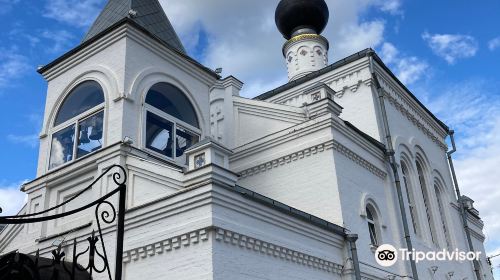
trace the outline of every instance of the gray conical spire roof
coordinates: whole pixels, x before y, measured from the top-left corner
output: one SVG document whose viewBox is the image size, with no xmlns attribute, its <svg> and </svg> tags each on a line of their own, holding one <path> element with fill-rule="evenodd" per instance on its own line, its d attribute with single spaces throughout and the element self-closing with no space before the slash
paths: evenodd
<svg viewBox="0 0 500 280">
<path fill-rule="evenodd" d="M 110 27 L 124 18 L 129 17 L 152 34 L 179 51 L 185 54 L 185 50 L 175 31 L 158 0 L 109 0 L 107 4 L 95 21 L 82 41 L 84 42 Z M 135 11 L 135 15 L 131 16 L 129 12 L 131 11 Z"/>
</svg>

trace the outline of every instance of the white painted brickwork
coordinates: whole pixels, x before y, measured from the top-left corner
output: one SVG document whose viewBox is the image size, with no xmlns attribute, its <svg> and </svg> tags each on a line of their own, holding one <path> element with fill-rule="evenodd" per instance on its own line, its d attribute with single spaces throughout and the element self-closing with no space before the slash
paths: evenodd
<svg viewBox="0 0 500 280">
<path fill-rule="evenodd" d="M 342 233 L 332 231 L 292 215 L 282 203 L 342 227 L 360 236 L 357 244 L 363 279 L 385 279 L 390 275 L 408 276 L 411 272 L 407 262 L 383 270 L 376 267 L 368 232 L 365 207 L 369 202 L 374 205 L 380 218 L 379 238 L 382 242 L 404 247 L 401 219 L 392 173 L 387 163 L 384 147 L 344 122 L 348 121 L 375 140 L 383 142 L 385 138 L 377 95 L 373 85 L 367 57 L 360 58 L 262 101 L 239 98 L 242 83 L 233 77 L 219 80 L 133 27 L 125 24 L 61 62 L 43 75 L 49 82 L 39 157 L 37 179 L 23 187 L 29 201 L 22 213 L 39 211 L 60 203 L 86 185 L 112 163 L 125 166 L 129 174 L 124 257 L 124 279 L 215 279 L 219 280 L 288 279 L 304 280 L 353 279 L 349 248 Z M 388 100 L 386 104 L 397 159 L 411 162 L 411 183 L 416 188 L 415 159 L 422 159 L 430 193 L 433 219 L 439 221 L 433 185 L 436 180 L 442 183 L 445 196 L 445 215 L 453 246 L 465 250 L 466 244 L 446 157 L 445 130 L 376 63 L 375 70 L 382 78 L 382 86 Z M 213 143 L 198 151 L 220 156 L 218 167 L 215 157 L 207 157 L 207 165 L 196 170 L 193 164 L 184 166 L 144 151 L 144 97 L 149 88 L 157 82 L 169 82 L 179 87 L 192 102 L 199 119 L 203 138 L 211 136 Z M 87 79 L 96 80 L 102 85 L 106 96 L 104 149 L 58 170 L 47 170 L 54 115 L 65 96 L 79 82 Z M 74 218 L 34 225 L 10 226 L 0 233 L 0 254 L 16 249 L 32 254 L 38 247 L 46 256 L 52 248 L 50 236 L 79 227 L 67 237 L 84 239 L 96 225 L 90 212 Z M 430 265 L 439 265 L 438 276 L 443 279 L 448 271 L 454 271 L 456 279 L 473 279 L 472 263 L 443 262 L 437 263 L 422 262 L 417 265 L 421 279 L 430 279 Z M 446 237 L 442 231 L 437 230 L 438 247 L 432 243 L 421 196 L 415 205 L 423 233 L 411 237 L 417 249 L 427 251 L 442 248 Z M 113 189 L 110 178 L 104 178 L 72 208 L 102 196 Z M 280 211 L 231 190 L 236 184 L 274 200 Z M 484 254 L 482 224 L 480 220 L 470 217 L 474 246 Z M 319 81 L 327 85 L 315 101 L 310 91 Z M 113 240 L 114 228 L 106 228 L 106 240 Z M 133 140 L 132 145 L 119 143 L 125 136 Z M 110 242 L 109 252 L 114 252 L 114 243 Z M 482 268 L 488 267 L 482 258 Z"/>
</svg>

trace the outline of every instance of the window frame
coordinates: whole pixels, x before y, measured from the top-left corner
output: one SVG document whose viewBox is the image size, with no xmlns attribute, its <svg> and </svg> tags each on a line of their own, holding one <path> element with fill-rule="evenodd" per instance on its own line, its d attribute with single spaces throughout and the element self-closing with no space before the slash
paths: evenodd
<svg viewBox="0 0 500 280">
<path fill-rule="evenodd" d="M 421 190 L 425 213 L 428 221 L 430 238 L 430 244 L 435 245 L 433 246 L 439 247 L 439 240 L 438 240 L 436 227 L 434 215 L 434 210 L 431 203 L 431 196 L 425 169 L 423 164 L 418 160 L 415 161 L 416 171 L 416 176 Z"/>
<path fill-rule="evenodd" d="M 49 140 L 48 155 L 46 161 L 46 171 L 51 172 L 62 168 L 80 159 L 82 159 L 92 155 L 105 147 L 107 133 L 105 133 L 106 129 L 106 118 L 107 114 L 106 105 L 106 97 L 104 89 L 100 83 L 94 80 L 86 80 L 78 83 L 70 90 L 68 92 L 62 100 L 56 110 L 53 118 L 51 121 L 51 127 L 49 131 Z M 54 126 L 57 116 L 67 97 L 72 94 L 74 90 L 81 84 L 88 81 L 94 81 L 98 83 L 101 88 L 104 98 L 104 102 L 58 125 Z M 77 158 L 77 151 L 79 136 L 79 123 L 101 112 L 103 113 L 103 134 L 102 147 L 99 149 Z M 72 159 L 58 166 L 51 168 L 51 159 L 53 144 L 52 146 L 54 134 L 73 125 L 75 128 L 72 155 Z"/>
<path fill-rule="evenodd" d="M 379 246 L 383 244 L 382 235 L 382 226 L 380 220 L 380 215 L 375 205 L 370 202 L 370 203 L 365 204 L 365 219 L 366 225 L 368 228 L 369 238 L 371 249 L 374 250 Z M 372 241 L 371 226 L 373 226 L 374 231 L 374 235 L 375 243 L 374 245 Z M 372 219 L 370 219 L 368 213 L 370 213 L 372 217 Z"/>
<path fill-rule="evenodd" d="M 193 134 L 198 136 L 198 143 L 202 138 L 202 130 L 191 125 L 185 122 L 170 115 L 148 103 L 144 100 L 143 104 L 144 108 L 142 117 L 143 121 L 142 130 L 142 147 L 148 152 L 154 155 L 172 162 L 185 166 L 185 163 L 180 163 L 177 159 L 176 151 L 177 135 L 177 130 L 179 126 Z M 172 157 L 163 154 L 151 149 L 147 147 L 147 116 L 148 112 L 149 112 L 172 123 L 173 123 L 173 152 Z M 199 118 L 195 110 L 196 117 L 199 123 Z M 148 91 L 145 96 L 146 98 L 149 91 Z M 180 91 L 184 94 L 186 93 Z M 187 99 L 191 102 L 191 100 Z"/>
<path fill-rule="evenodd" d="M 105 107 L 106 101 L 106 95 L 103 87 L 98 81 L 90 79 L 91 80 L 86 80 L 80 81 L 73 86 L 71 88 L 64 96 L 64 97 L 60 102 L 51 121 L 51 129 L 57 129 L 58 127 L 65 126 L 65 124 L 73 122 L 75 119 L 79 119 L 79 116 L 87 115 L 91 115 L 96 111 Z M 83 84 L 87 82 L 95 82 L 100 88 L 102 92 L 104 101 L 101 103 L 77 115 L 72 118 L 65 121 L 57 125 L 55 125 L 58 116 L 61 109 L 70 95 Z"/>
<path fill-rule="evenodd" d="M 418 209 L 416 203 L 413 185 L 411 181 L 411 174 L 409 170 L 408 165 L 403 161 L 401 161 L 401 172 L 403 180 L 402 181 L 405 186 L 406 195 L 406 199 L 408 204 L 409 212 L 412 223 L 413 231 L 416 236 L 421 236 L 420 230 L 420 226 L 418 218 Z"/>
<path fill-rule="evenodd" d="M 442 225 L 443 234 L 445 239 L 445 245 L 448 250 L 451 250 L 453 246 L 452 247 L 452 242 L 451 238 L 450 229 L 448 225 L 446 213 L 445 206 L 443 199 L 445 199 L 444 194 L 439 183 L 435 182 L 434 183 L 434 189 L 436 196 L 436 201 L 438 208 L 439 217 L 441 221 Z"/>
</svg>

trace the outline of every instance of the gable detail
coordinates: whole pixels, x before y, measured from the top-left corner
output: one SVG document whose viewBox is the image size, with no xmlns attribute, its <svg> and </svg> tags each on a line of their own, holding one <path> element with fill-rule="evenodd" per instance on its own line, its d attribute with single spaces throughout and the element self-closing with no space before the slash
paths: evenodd
<svg viewBox="0 0 500 280">
<path fill-rule="evenodd" d="M 362 84 L 370 86 L 372 82 L 368 67 L 367 61 L 362 61 L 361 63 L 355 64 L 343 70 L 336 73 L 329 73 L 330 76 L 324 75 L 319 81 L 329 86 L 334 91 L 333 95 L 337 98 L 341 98 L 346 94 L 350 92 L 355 94 Z M 304 89 L 298 88 L 289 92 L 278 94 L 274 97 L 268 99 L 270 102 L 283 104 L 285 105 L 302 104 L 302 102 L 306 102 L 309 97 L 304 93 Z"/>
</svg>

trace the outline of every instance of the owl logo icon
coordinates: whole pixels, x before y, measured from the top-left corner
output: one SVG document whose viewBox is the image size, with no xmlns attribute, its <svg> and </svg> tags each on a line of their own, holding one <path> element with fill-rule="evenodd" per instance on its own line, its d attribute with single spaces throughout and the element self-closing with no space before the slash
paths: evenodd
<svg viewBox="0 0 500 280">
<path fill-rule="evenodd" d="M 395 247 L 391 245 L 387 244 L 385 244 L 378 247 L 375 253 L 375 259 L 378 264 L 384 267 L 389 267 L 395 264 L 397 260 L 397 251 Z"/>
</svg>

